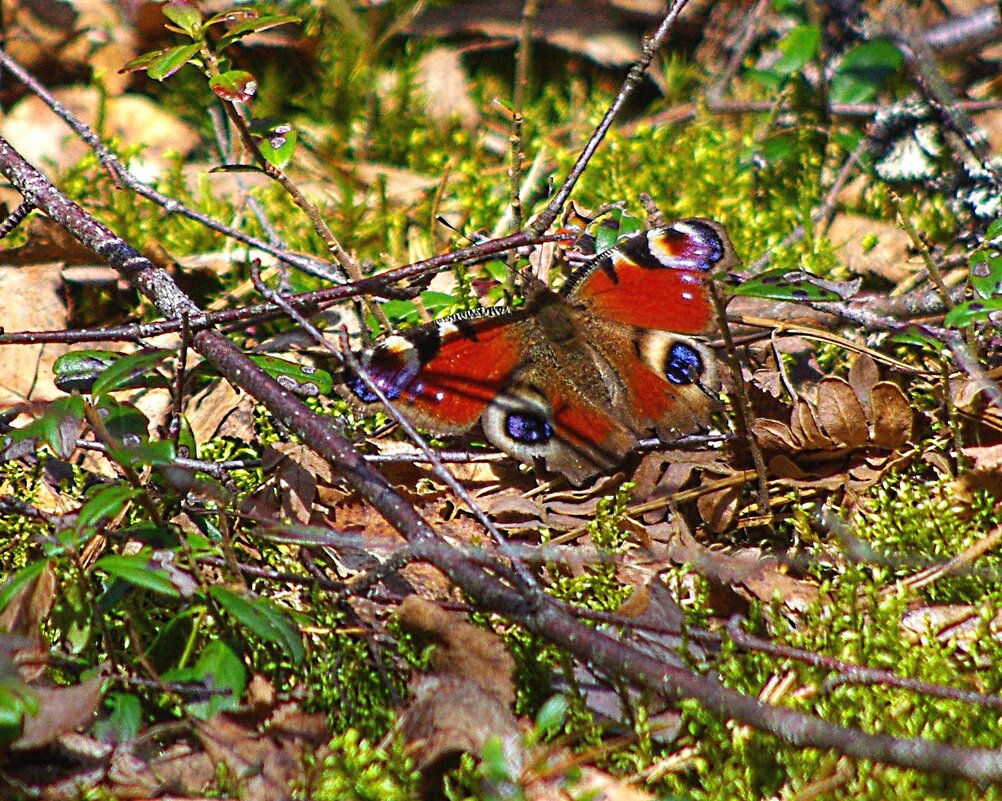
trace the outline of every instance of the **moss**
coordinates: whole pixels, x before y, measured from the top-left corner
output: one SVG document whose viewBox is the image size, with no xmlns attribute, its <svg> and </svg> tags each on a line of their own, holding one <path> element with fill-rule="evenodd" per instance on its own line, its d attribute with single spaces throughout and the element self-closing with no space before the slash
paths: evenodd
<svg viewBox="0 0 1002 801">
<path fill-rule="evenodd" d="M 319 801 L 408 801 L 413 798 L 418 778 L 410 762 L 399 747 L 394 746 L 388 751 L 373 745 L 353 728 L 333 738 L 328 747 L 329 754 L 325 756 L 319 766 L 310 792 L 304 796 Z"/>
</svg>

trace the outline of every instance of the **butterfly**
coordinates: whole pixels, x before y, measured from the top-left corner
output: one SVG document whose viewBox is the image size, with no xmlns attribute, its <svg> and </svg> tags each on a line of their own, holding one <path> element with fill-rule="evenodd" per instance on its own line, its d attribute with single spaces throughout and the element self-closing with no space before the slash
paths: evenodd
<svg viewBox="0 0 1002 801">
<path fill-rule="evenodd" d="M 579 486 L 597 473 L 612 469 L 651 430 L 667 443 L 707 425 L 719 383 L 715 353 L 696 337 L 712 327 L 713 309 L 707 284 L 712 273 L 739 263 L 723 225 L 695 217 L 625 237 L 572 272 L 558 292 L 539 282 L 519 308 L 482 308 L 390 336 L 357 357 L 361 369 L 402 414 L 418 426 L 439 435 L 464 433 L 479 421 L 488 441 L 525 465 L 542 464 Z M 346 368 L 340 392 L 359 409 L 379 409 L 380 400 L 357 372 Z"/>
</svg>

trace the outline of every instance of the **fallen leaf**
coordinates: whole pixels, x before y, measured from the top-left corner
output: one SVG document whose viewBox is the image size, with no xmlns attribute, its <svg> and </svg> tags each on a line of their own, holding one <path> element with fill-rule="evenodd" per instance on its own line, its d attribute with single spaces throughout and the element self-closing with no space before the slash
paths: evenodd
<svg viewBox="0 0 1002 801">
<path fill-rule="evenodd" d="M 888 450 L 897 450 L 907 444 L 912 435 L 914 413 L 905 395 L 898 386 L 890 382 L 880 382 L 873 386 L 871 394 L 873 426 L 872 441 L 875 446 Z"/>
<path fill-rule="evenodd" d="M 398 616 L 401 626 L 423 641 L 436 644 L 430 658 L 431 673 L 417 675 L 410 684 L 411 699 L 401 714 L 397 726 L 412 752 L 428 789 L 439 786 L 442 773 L 455 766 L 461 753 L 471 753 L 479 759 L 489 739 L 500 737 L 511 775 L 518 776 L 522 771 L 521 729 L 510 708 L 514 699 L 513 660 L 496 634 L 471 624 L 461 617 L 411 594 L 399 607 Z"/>
<path fill-rule="evenodd" d="M 8 747 L 16 751 L 27 751 L 46 747 L 56 742 L 61 736 L 89 724 L 98 708 L 102 694 L 103 676 L 97 675 L 79 684 L 65 687 L 49 687 L 34 685 L 30 687 L 37 700 L 39 708 L 38 714 L 25 716 L 22 734 Z"/>
<path fill-rule="evenodd" d="M 843 379 L 829 376 L 823 379 L 818 385 L 817 418 L 820 425 L 827 435 L 838 444 L 857 449 L 866 443 L 868 436 L 868 427 L 862 405 L 848 382 Z"/>
<path fill-rule="evenodd" d="M 62 297 L 62 262 L 17 266 L 0 266 L 0 296 L 8 299 L 17 298 L 19 302 L 6 302 L 0 305 L 0 329 L 7 331 L 58 330 L 66 327 L 68 317 L 65 303 Z M 0 363 L 0 406 L 7 406 L 27 399 L 38 400 L 51 400 L 64 394 L 55 387 L 52 369 L 55 360 L 69 349 L 65 344 L 48 343 L 33 345 L 3 345 Z"/>
</svg>

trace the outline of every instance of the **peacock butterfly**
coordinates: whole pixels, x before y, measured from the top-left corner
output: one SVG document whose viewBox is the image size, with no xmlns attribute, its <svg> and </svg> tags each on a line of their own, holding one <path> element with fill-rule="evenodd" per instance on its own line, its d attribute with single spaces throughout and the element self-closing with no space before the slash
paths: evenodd
<svg viewBox="0 0 1002 801">
<path fill-rule="evenodd" d="M 515 309 L 476 309 L 390 337 L 358 356 L 359 364 L 384 394 L 411 422 L 436 434 L 459 434 L 479 421 L 489 442 L 526 465 L 542 459 L 548 469 L 560 472 L 575 485 L 618 464 L 644 434 L 652 430 L 665 442 L 705 426 L 719 383 L 715 354 L 694 336 L 711 327 L 713 312 L 707 284 L 711 272 L 739 263 L 723 226 L 708 219 L 688 219 L 626 237 L 572 272 L 558 292 L 541 285 L 531 290 L 524 305 Z M 348 370 L 340 392 L 361 410 L 379 408 L 379 400 L 359 375 Z"/>
</svg>

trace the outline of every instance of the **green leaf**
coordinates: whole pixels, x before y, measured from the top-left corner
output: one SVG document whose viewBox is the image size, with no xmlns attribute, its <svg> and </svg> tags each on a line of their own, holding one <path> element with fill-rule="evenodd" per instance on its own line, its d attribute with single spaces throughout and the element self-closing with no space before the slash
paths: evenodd
<svg viewBox="0 0 1002 801">
<path fill-rule="evenodd" d="M 13 574 L 0 588 L 0 610 L 3 610 L 12 599 L 21 589 L 39 576 L 46 568 L 48 560 L 42 559 L 30 563 Z"/>
<path fill-rule="evenodd" d="M 248 599 L 222 587 L 214 586 L 208 591 L 221 608 L 258 636 L 281 647 L 297 664 L 302 660 L 305 654 L 300 634 L 287 615 L 277 608 L 269 599 L 263 598 Z"/>
<path fill-rule="evenodd" d="M 990 223 L 986 231 L 985 236 L 986 242 L 991 242 L 1002 237 L 1002 218 L 999 218 Z"/>
<path fill-rule="evenodd" d="M 209 81 L 210 89 L 219 97 L 230 102 L 249 102 L 256 92 L 258 86 L 255 78 L 251 73 L 241 70 L 230 70 L 219 75 L 213 76 Z"/>
<path fill-rule="evenodd" d="M 155 80 L 162 81 L 171 76 L 195 57 L 199 52 L 200 44 L 191 44 L 171 48 L 162 52 L 149 63 L 146 70 L 149 77 Z"/>
<path fill-rule="evenodd" d="M 490 783 L 508 782 L 513 780 L 512 767 L 508 760 L 503 742 L 498 735 L 492 735 L 484 744 L 482 755 L 481 772 Z"/>
<path fill-rule="evenodd" d="M 244 9 L 232 8 L 218 13 L 210 17 L 203 22 L 203 28 L 206 27 L 223 23 L 235 23 L 241 20 L 248 19 L 257 18 L 257 12 L 250 9 Z"/>
<path fill-rule="evenodd" d="M 643 230 L 644 224 L 642 220 L 621 209 L 615 209 L 608 215 L 603 217 L 594 224 L 594 232 L 596 253 L 600 253 L 615 246 L 619 240 Z"/>
<path fill-rule="evenodd" d="M 78 513 L 76 525 L 78 530 L 91 526 L 96 526 L 101 520 L 116 516 L 124 509 L 126 504 L 141 493 L 140 489 L 123 484 L 111 484 L 100 487 L 84 505 Z"/>
<path fill-rule="evenodd" d="M 389 300 L 381 304 L 381 307 L 388 318 L 396 324 L 417 324 L 419 321 L 419 314 L 416 306 L 412 301 L 406 300 Z M 374 327 L 375 320 L 370 320 L 370 328 Z"/>
<path fill-rule="evenodd" d="M 297 394 L 310 397 L 321 395 L 329 395 L 333 390 L 333 377 L 329 372 L 312 366 L 300 364 L 268 355 L 253 354 L 248 357 L 285 388 Z"/>
<path fill-rule="evenodd" d="M 826 281 L 803 271 L 790 270 L 783 268 L 775 268 L 743 281 L 731 294 L 737 295 L 795 302 L 839 302 L 859 290 L 856 282 L 845 283 Z"/>
<path fill-rule="evenodd" d="M 963 303 L 950 310 L 944 317 L 944 323 L 947 327 L 956 328 L 963 328 L 975 323 L 987 321 L 997 322 L 1002 320 L 1002 296 L 980 300 L 974 300 Z"/>
<path fill-rule="evenodd" d="M 96 562 L 94 567 L 133 585 L 153 592 L 172 597 L 180 597 L 180 593 L 171 580 L 165 570 L 151 562 L 148 554 L 126 555 L 110 555 L 103 557 Z"/>
<path fill-rule="evenodd" d="M 38 704 L 37 697 L 33 694 L 28 686 L 16 676 L 0 678 L 0 743 L 12 742 L 22 733 L 24 715 L 29 714 L 33 715 L 38 713 Z"/>
<path fill-rule="evenodd" d="M 289 123 L 279 123 L 265 129 L 263 133 L 256 133 L 255 139 L 262 154 L 269 163 L 278 168 L 282 168 L 290 162 L 294 153 L 298 140 L 298 133 Z"/>
<path fill-rule="evenodd" d="M 193 38 L 195 38 L 199 32 L 201 25 L 201 16 L 196 8 L 189 5 L 178 3 L 167 3 L 162 8 L 162 12 L 166 18 L 176 25 L 179 29 Z"/>
<path fill-rule="evenodd" d="M 150 465 L 155 466 L 172 465 L 176 458 L 173 441 L 143 442 L 118 448 L 111 449 L 108 454 L 116 463 L 126 466 L 135 467 Z"/>
<path fill-rule="evenodd" d="M 155 368 L 163 363 L 171 352 L 164 350 L 145 350 L 129 355 L 120 357 L 105 369 L 94 383 L 91 392 L 95 395 L 123 389 L 130 389 L 144 387 L 168 387 L 167 381 Z"/>
<path fill-rule="evenodd" d="M 885 40 L 877 40 L 860 45 L 846 53 L 836 68 L 830 83 L 830 95 L 832 102 L 843 104 L 855 104 L 868 102 L 874 99 L 887 79 L 899 70 L 903 61 L 902 55 L 896 46 Z"/>
<path fill-rule="evenodd" d="M 148 647 L 147 655 L 153 665 L 161 674 L 177 666 L 194 629 L 194 621 L 201 620 L 206 608 L 201 604 L 194 604 L 181 611 L 169 619 L 165 624 L 158 626 L 155 637 Z"/>
<path fill-rule="evenodd" d="M 155 50 L 143 54 L 129 61 L 119 69 L 119 73 L 143 71 L 147 69 L 150 64 L 163 54 L 166 50 Z"/>
<path fill-rule="evenodd" d="M 435 315 L 445 310 L 451 310 L 455 308 L 457 304 L 457 300 L 455 296 L 448 293 L 429 290 L 421 293 L 420 296 L 422 304 L 429 313 Z"/>
<path fill-rule="evenodd" d="M 53 366 L 54 381 L 57 388 L 68 393 L 75 391 L 89 393 L 94 383 L 101 373 L 122 357 L 121 353 L 95 350 L 82 350 L 69 352 L 57 358 Z"/>
<path fill-rule="evenodd" d="M 45 443 L 59 458 L 68 458 L 76 448 L 76 441 L 81 431 L 84 414 L 83 399 L 77 396 L 57 399 L 48 405 L 43 416 L 39 419 L 41 436 Z"/>
<path fill-rule="evenodd" d="M 133 443 L 137 444 L 148 439 L 149 419 L 133 404 L 119 401 L 109 395 L 101 395 L 95 405 L 99 416 L 108 433 L 118 441 L 126 444 Z"/>
<path fill-rule="evenodd" d="M 142 723 L 142 707 L 139 698 L 130 693 L 112 692 L 107 695 L 104 700 L 105 707 L 110 710 L 110 714 L 105 718 L 97 721 L 93 724 L 93 735 L 104 742 L 125 743 L 133 741 L 139 733 Z"/>
<path fill-rule="evenodd" d="M 59 398 L 47 405 L 42 415 L 22 428 L 12 430 L 0 437 L 0 461 L 4 461 L 19 458 L 36 450 L 40 439 L 60 458 L 68 458 L 75 449 L 77 439 L 82 429 L 84 409 L 83 399 L 77 396 L 65 398 Z"/>
<path fill-rule="evenodd" d="M 233 43 L 242 37 L 286 24 L 300 22 L 299 18 L 294 16 L 280 15 L 266 15 L 253 19 L 248 19 L 230 28 L 220 39 L 217 48 L 221 49 Z"/>
<path fill-rule="evenodd" d="M 801 71 L 817 54 L 821 39 L 821 32 L 819 27 L 812 25 L 803 25 L 794 28 L 779 42 L 778 47 L 781 54 L 779 59 L 771 65 L 770 71 L 781 76 L 789 76 Z"/>
<path fill-rule="evenodd" d="M 995 246 L 990 245 L 973 253 L 969 261 L 969 282 L 971 287 L 980 298 L 985 299 L 996 297 L 1002 295 L 1002 252 Z"/>
<path fill-rule="evenodd" d="M 189 668 L 176 669 L 162 673 L 162 680 L 170 682 L 202 682 L 210 689 L 230 690 L 229 694 L 213 694 L 206 700 L 186 704 L 187 711 L 202 719 L 208 719 L 218 712 L 236 708 L 246 687 L 247 677 L 247 670 L 239 656 L 230 644 L 220 639 L 214 639 L 204 647 L 195 665 Z"/>
<path fill-rule="evenodd" d="M 536 731 L 542 736 L 553 734 L 563 726 L 568 710 L 568 700 L 563 694 L 557 694 L 546 701 L 536 715 L 535 726 Z"/>
</svg>

